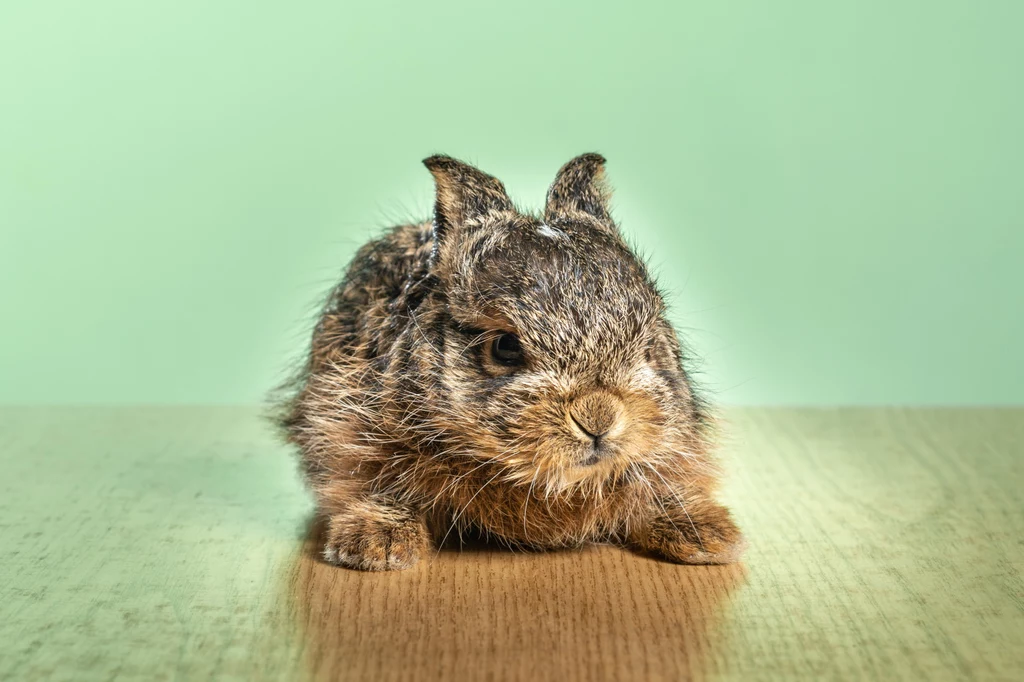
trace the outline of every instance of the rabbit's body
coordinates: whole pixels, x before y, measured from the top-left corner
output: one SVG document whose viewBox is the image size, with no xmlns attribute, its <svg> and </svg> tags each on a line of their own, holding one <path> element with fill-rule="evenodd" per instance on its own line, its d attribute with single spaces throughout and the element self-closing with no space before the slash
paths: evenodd
<svg viewBox="0 0 1024 682">
<path fill-rule="evenodd" d="M 563 168 L 551 189 L 544 219 L 516 213 L 498 180 L 445 156 L 426 160 L 439 184 L 434 222 L 400 226 L 360 249 L 329 301 L 314 334 L 310 358 L 285 420 L 291 439 L 300 446 L 307 475 L 327 524 L 325 558 L 344 565 L 373 570 L 408 567 L 432 544 L 469 529 L 518 545 L 549 547 L 609 540 L 687 563 L 718 563 L 735 558 L 740 537 L 726 510 L 711 498 L 716 474 L 709 461 L 710 423 L 682 368 L 678 344 L 654 285 L 607 215 L 599 177 L 603 158 L 585 154 Z"/>
</svg>

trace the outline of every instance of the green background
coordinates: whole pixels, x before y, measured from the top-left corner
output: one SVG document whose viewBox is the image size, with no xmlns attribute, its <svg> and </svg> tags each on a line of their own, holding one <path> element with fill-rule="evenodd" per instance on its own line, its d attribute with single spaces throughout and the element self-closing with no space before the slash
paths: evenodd
<svg viewBox="0 0 1024 682">
<path fill-rule="evenodd" d="M 383 225 L 428 214 L 433 183 L 419 159 L 438 150 L 462 157 L 499 176 L 522 205 L 538 207 L 557 166 L 580 151 L 605 153 L 623 230 L 650 256 L 673 300 L 675 320 L 703 356 L 702 381 L 726 403 L 1024 403 L 1024 227 L 1021 219 L 1024 171 L 1024 3 L 1017 1 L 527 2 L 243 2 L 185 1 L 7 2 L 0 6 L 0 401 L 13 403 L 255 402 L 279 379 L 306 340 L 316 303 L 358 245 Z"/>
</svg>

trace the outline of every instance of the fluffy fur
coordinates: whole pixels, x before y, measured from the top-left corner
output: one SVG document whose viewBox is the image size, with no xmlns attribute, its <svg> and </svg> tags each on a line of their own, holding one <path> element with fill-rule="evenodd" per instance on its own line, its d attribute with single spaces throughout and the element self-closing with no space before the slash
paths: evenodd
<svg viewBox="0 0 1024 682">
<path fill-rule="evenodd" d="M 711 461 L 712 421 L 687 377 L 677 336 L 666 318 L 663 300 L 643 263 L 626 244 L 609 214 L 601 155 L 587 153 L 565 164 L 549 189 L 543 217 L 517 212 L 499 180 L 448 156 L 434 156 L 424 161 L 437 183 L 434 221 L 398 226 L 360 249 L 331 295 L 313 335 L 309 359 L 286 406 L 282 424 L 301 452 L 307 478 L 326 523 L 324 557 L 332 562 L 364 570 L 404 569 L 446 538 L 471 530 L 517 546 L 560 547 L 607 540 L 682 563 L 724 563 L 737 558 L 741 537 L 727 510 L 713 499 L 716 471 Z M 516 334 L 521 352 L 513 366 L 501 360 L 494 342 L 502 334 Z"/>
</svg>

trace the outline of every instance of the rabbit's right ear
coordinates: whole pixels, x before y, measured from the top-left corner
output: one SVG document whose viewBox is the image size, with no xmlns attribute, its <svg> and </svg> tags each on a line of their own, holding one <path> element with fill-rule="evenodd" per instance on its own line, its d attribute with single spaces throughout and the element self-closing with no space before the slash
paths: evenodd
<svg viewBox="0 0 1024 682">
<path fill-rule="evenodd" d="M 588 216 L 602 223 L 612 223 L 608 203 L 610 192 L 604 178 L 605 158 L 598 153 L 585 153 L 571 160 L 561 168 L 548 191 L 545 210 L 545 220 L 551 224 L 563 219 L 573 220 L 581 216 Z"/>
<path fill-rule="evenodd" d="M 446 155 L 434 155 L 422 161 L 433 175 L 436 183 L 436 196 L 434 222 L 434 241 L 436 249 L 448 235 L 458 230 L 466 223 L 492 212 L 514 211 L 513 203 L 509 198 L 502 183 L 497 179 L 471 166 Z"/>
</svg>

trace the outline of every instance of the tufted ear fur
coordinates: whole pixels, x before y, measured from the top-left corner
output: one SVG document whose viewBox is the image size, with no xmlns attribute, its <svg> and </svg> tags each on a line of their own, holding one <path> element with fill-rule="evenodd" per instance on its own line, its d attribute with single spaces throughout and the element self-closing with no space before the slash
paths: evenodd
<svg viewBox="0 0 1024 682">
<path fill-rule="evenodd" d="M 514 211 L 514 207 L 501 181 L 471 166 L 446 155 L 436 155 L 423 160 L 424 164 L 434 176 L 436 185 L 436 196 L 434 222 L 435 249 L 439 246 L 449 234 L 458 230 L 466 223 L 492 212 Z"/>
<path fill-rule="evenodd" d="M 574 158 L 561 168 L 548 191 L 545 212 L 545 221 L 555 223 L 561 220 L 579 219 L 581 215 L 590 217 L 605 223 L 612 223 L 607 203 L 611 193 L 604 181 L 604 157 L 596 153 L 587 153 Z"/>
</svg>

